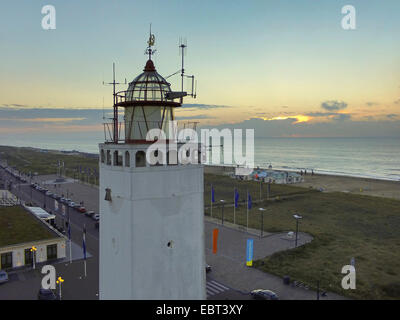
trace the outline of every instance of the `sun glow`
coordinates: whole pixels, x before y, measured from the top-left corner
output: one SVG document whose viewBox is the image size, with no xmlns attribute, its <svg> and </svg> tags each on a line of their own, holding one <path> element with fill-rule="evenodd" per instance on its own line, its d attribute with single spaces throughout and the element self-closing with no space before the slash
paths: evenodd
<svg viewBox="0 0 400 320">
<path fill-rule="evenodd" d="M 296 120 L 296 121 L 292 123 L 295 124 L 303 122 L 307 122 L 313 118 L 309 116 L 300 115 L 296 115 L 294 116 L 280 116 L 269 118 L 267 118 L 265 117 L 261 119 L 268 121 L 275 120 L 297 119 Z"/>
</svg>

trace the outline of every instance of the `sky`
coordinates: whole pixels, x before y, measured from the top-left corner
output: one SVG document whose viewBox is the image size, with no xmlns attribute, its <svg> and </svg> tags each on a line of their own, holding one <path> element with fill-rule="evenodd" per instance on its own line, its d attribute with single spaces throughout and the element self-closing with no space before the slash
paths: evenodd
<svg viewBox="0 0 400 320">
<path fill-rule="evenodd" d="M 50 0 L 44 1 L 20 0 L 8 1 L 2 0 L 0 15 L 0 135 L 10 137 L 36 134 L 38 138 L 53 133 L 75 137 L 82 134 L 101 137 L 103 114 L 109 112 L 112 105 L 112 87 L 102 84 L 112 80 L 112 63 L 116 62 L 117 80 L 129 82 L 141 73 L 147 59 L 144 53 L 151 23 L 155 39 L 156 52 L 153 59 L 158 72 L 165 77 L 180 69 L 179 39 L 185 37 L 188 47 L 185 59 L 186 74 L 195 74 L 197 81 L 197 99 L 186 98 L 185 103 L 176 113 L 178 119 L 199 121 L 202 126 L 234 127 L 254 127 L 258 136 L 295 137 L 355 136 L 400 136 L 400 2 L 396 0 L 329 0 L 286 0 L 276 1 L 234 0 L 202 1 L 164 0 L 156 1 Z M 42 6 L 52 4 L 56 10 L 56 30 L 42 30 Z M 356 8 L 356 30 L 342 29 L 342 7 L 349 4 Z M 167 78 L 173 89 L 179 90 L 180 77 Z M 117 88 L 124 91 L 127 85 L 121 85 Z"/>
</svg>

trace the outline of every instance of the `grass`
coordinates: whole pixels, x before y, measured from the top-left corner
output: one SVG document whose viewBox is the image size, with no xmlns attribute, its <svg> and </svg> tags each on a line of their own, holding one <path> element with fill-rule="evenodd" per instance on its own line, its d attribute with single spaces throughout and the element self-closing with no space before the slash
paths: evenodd
<svg viewBox="0 0 400 320">
<path fill-rule="evenodd" d="M 90 168 L 92 173 L 95 169 L 97 173 L 99 172 L 98 167 L 98 158 L 82 153 L 76 154 L 66 154 L 55 151 L 42 152 L 38 149 L 23 147 L 0 146 L 0 158 L 2 161 L 7 160 L 8 164 L 14 167 L 22 173 L 29 175 L 29 173 L 41 175 L 57 174 L 58 163 L 59 161 L 64 162 L 66 176 L 85 181 L 87 181 L 87 174 L 79 173 L 77 168 L 80 166 L 83 168 Z M 89 178 L 89 182 L 98 184 L 98 179 L 91 175 Z"/>
<path fill-rule="evenodd" d="M 5 246 L 22 243 L 50 239 L 55 238 L 56 236 L 32 216 L 21 207 L 17 206 L 11 207 L 0 207 L 0 248 Z"/>
<path fill-rule="evenodd" d="M 400 201 L 390 199 L 344 193 L 323 193 L 305 189 L 300 193 L 297 187 L 272 185 L 273 195 L 280 195 L 280 201 L 264 201 L 254 205 L 249 214 L 249 227 L 260 228 L 261 221 L 258 209 L 261 205 L 266 210 L 264 214 L 264 231 L 295 231 L 295 220 L 292 215 L 297 212 L 303 216 L 299 229 L 314 236 L 314 240 L 307 245 L 275 254 L 255 262 L 255 268 L 280 276 L 289 275 L 294 279 L 315 287 L 319 279 L 323 289 L 356 299 L 400 299 Z M 228 202 L 233 203 L 233 187 L 250 189 L 256 199 L 258 182 L 238 182 L 228 177 L 218 176 L 218 188 L 214 185 L 216 200 L 231 194 Z M 341 288 L 341 281 L 343 276 L 340 272 L 343 266 L 349 264 L 352 257 L 355 257 L 356 273 L 356 290 L 345 290 Z M 236 211 L 236 223 L 246 225 L 246 205 L 242 204 Z M 233 207 L 224 207 L 224 220 L 233 221 Z M 205 175 L 206 191 L 211 183 L 216 184 L 215 177 Z M 213 217 L 221 218 L 221 209 L 216 207 L 213 210 Z"/>
</svg>

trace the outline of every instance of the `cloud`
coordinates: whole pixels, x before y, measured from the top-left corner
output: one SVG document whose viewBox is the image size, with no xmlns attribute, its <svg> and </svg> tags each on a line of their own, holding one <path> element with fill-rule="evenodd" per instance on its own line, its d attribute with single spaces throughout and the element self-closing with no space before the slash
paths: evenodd
<svg viewBox="0 0 400 320">
<path fill-rule="evenodd" d="M 376 102 L 375 102 L 366 102 L 366 105 L 369 106 L 376 106 L 380 104 Z"/>
<path fill-rule="evenodd" d="M 206 109 L 204 110 L 219 108 L 229 108 L 230 106 L 221 105 L 217 105 L 199 104 L 184 104 L 183 103 L 182 108 L 187 109 Z"/>
<path fill-rule="evenodd" d="M 386 117 L 390 119 L 394 119 L 398 117 L 398 115 L 396 114 L 387 114 Z"/>
<path fill-rule="evenodd" d="M 331 101 L 326 101 L 321 103 L 321 107 L 326 110 L 331 111 L 336 111 L 345 109 L 348 106 L 346 102 L 334 100 L 329 100 Z"/>
<path fill-rule="evenodd" d="M 351 119 L 351 115 L 349 114 L 343 114 L 339 113 L 335 115 L 331 118 L 335 120 L 342 121 Z"/>
<path fill-rule="evenodd" d="M 305 115 L 313 117 L 325 117 L 330 116 L 337 115 L 337 113 L 329 112 L 308 112 L 310 113 L 306 113 Z"/>
<path fill-rule="evenodd" d="M 0 121 L 10 121 L 29 122 L 39 122 L 43 123 L 48 122 L 62 122 L 81 121 L 87 119 L 85 118 L 80 117 L 82 118 L 75 117 L 77 118 L 20 118 L 0 118 Z"/>
<path fill-rule="evenodd" d="M 175 119 L 178 120 L 182 120 L 199 119 L 214 119 L 215 117 L 209 115 L 201 114 L 200 115 L 184 116 L 176 116 Z"/>
<path fill-rule="evenodd" d="M 400 104 L 400 98 L 398 98 L 398 99 L 394 101 L 394 104 Z"/>
</svg>

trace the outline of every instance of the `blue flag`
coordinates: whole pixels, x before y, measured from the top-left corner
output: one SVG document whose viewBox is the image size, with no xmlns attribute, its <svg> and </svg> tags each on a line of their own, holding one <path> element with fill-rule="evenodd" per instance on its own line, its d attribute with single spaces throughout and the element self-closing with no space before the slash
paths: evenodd
<svg viewBox="0 0 400 320">
<path fill-rule="evenodd" d="M 251 196 L 252 195 L 248 194 L 248 209 L 251 209 L 252 207 L 252 201 Z"/>
<path fill-rule="evenodd" d="M 236 188 L 235 190 L 235 195 L 234 202 L 235 208 L 239 208 L 238 207 L 239 194 Z"/>
<path fill-rule="evenodd" d="M 86 238 L 85 240 L 86 236 L 86 229 L 84 224 L 83 233 L 83 253 L 85 261 L 86 259 Z"/>
<path fill-rule="evenodd" d="M 212 199 L 211 199 L 214 204 L 215 201 L 215 192 L 213 187 L 211 184 L 211 195 Z"/>
<path fill-rule="evenodd" d="M 70 220 L 68 220 L 68 239 L 71 240 L 71 231 Z"/>
</svg>

